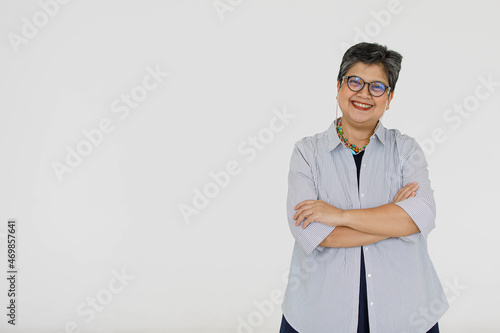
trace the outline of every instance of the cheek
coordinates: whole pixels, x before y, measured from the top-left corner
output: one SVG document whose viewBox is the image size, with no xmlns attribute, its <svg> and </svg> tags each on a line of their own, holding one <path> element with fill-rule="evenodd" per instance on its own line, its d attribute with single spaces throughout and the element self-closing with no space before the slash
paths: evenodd
<svg viewBox="0 0 500 333">
<path fill-rule="evenodd" d="M 376 108 L 379 109 L 380 109 L 384 110 L 385 108 L 387 99 L 383 99 L 382 98 L 375 100 L 376 104 Z"/>
<path fill-rule="evenodd" d="M 339 102 L 342 106 L 343 103 L 345 105 L 350 103 L 350 99 L 352 96 L 353 95 L 348 92 L 342 91 L 341 92 L 339 96 Z"/>
</svg>

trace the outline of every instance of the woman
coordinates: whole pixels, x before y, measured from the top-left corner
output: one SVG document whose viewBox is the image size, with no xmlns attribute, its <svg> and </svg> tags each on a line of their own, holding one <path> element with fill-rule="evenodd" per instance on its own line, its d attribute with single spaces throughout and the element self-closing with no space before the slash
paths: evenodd
<svg viewBox="0 0 500 333">
<path fill-rule="evenodd" d="M 448 308 L 448 302 L 427 251 L 427 236 L 435 226 L 435 204 L 424 155 L 416 140 L 393 129 L 385 129 L 380 120 L 393 99 L 402 59 L 400 54 L 375 43 L 360 43 L 347 50 L 343 57 L 338 76 L 337 91 L 337 106 L 342 110 L 342 117 L 335 120 L 325 132 L 306 137 L 296 142 L 290 162 L 287 208 L 288 222 L 295 240 L 288 283 L 282 306 L 283 316 L 280 332 L 321 333 L 377 332 L 386 333 L 405 333 L 439 332 L 437 322 Z"/>
</svg>

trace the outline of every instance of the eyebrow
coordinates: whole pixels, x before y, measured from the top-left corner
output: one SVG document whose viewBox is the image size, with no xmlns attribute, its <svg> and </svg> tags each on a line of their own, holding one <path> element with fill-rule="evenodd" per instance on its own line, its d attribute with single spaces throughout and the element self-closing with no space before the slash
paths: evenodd
<svg viewBox="0 0 500 333">
<path fill-rule="evenodd" d="M 390 85 L 389 84 L 384 82 L 386 80 L 374 80 L 369 82 L 360 76 L 356 74 L 348 75 L 346 73 L 346 76 L 355 76 L 361 78 L 364 82 L 368 83 L 379 82 L 384 84 L 385 86 L 390 87 Z"/>
</svg>

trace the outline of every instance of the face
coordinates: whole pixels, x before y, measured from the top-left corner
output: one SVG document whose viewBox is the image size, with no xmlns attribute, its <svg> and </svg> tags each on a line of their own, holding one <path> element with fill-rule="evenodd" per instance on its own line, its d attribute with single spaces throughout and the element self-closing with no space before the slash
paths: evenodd
<svg viewBox="0 0 500 333">
<path fill-rule="evenodd" d="M 339 98 L 339 106 L 343 114 L 343 123 L 356 127 L 374 127 L 376 123 L 382 116 L 385 110 L 387 101 L 389 106 L 393 96 L 392 91 L 388 100 L 387 90 L 381 97 L 375 97 L 370 94 L 368 90 L 368 84 L 365 84 L 363 88 L 357 92 L 353 92 L 347 85 L 347 79 L 345 79 L 340 91 Z M 381 82 L 387 86 L 389 86 L 388 78 L 381 64 L 372 64 L 368 65 L 360 62 L 358 62 L 347 71 L 346 76 L 357 76 L 361 78 L 366 82 L 370 82 L 377 81 Z M 337 88 L 340 89 L 340 82 L 338 82 Z"/>
</svg>

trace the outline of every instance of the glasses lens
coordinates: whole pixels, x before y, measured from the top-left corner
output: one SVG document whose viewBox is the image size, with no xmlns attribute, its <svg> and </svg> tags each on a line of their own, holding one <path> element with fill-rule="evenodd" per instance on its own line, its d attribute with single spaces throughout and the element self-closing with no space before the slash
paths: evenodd
<svg viewBox="0 0 500 333">
<path fill-rule="evenodd" d="M 350 89 L 354 91 L 357 91 L 361 90 L 364 85 L 364 81 L 359 77 L 349 77 L 347 82 Z"/>
<path fill-rule="evenodd" d="M 369 87 L 370 91 L 373 96 L 378 97 L 382 95 L 386 91 L 386 87 L 383 83 L 375 81 L 376 82 L 372 82 Z"/>
</svg>

